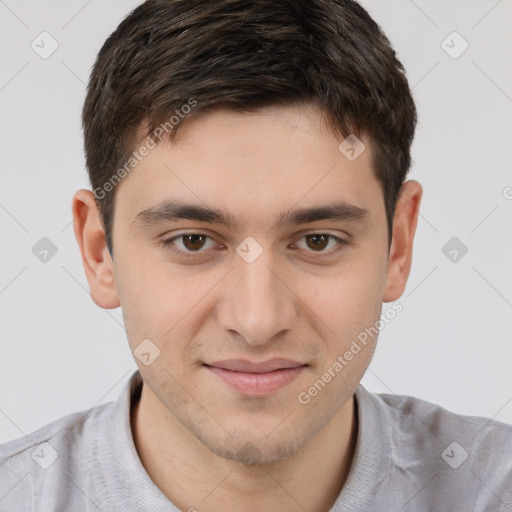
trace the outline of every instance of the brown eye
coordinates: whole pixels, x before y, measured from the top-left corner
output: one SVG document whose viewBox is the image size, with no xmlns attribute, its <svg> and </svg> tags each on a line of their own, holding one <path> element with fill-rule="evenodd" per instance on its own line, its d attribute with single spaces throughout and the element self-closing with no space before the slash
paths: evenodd
<svg viewBox="0 0 512 512">
<path fill-rule="evenodd" d="M 332 254 L 343 248 L 348 242 L 336 236 L 325 233 L 312 233 L 302 236 L 298 243 L 294 244 L 298 247 L 305 250 L 310 253 L 315 252 L 321 255 L 326 254 L 324 255 Z"/>
<path fill-rule="evenodd" d="M 200 233 L 183 233 L 162 241 L 163 246 L 180 255 L 187 256 L 193 256 L 195 253 L 200 254 L 215 246 L 214 240 L 208 235 Z M 210 245 L 207 245 L 209 241 Z"/>
<path fill-rule="evenodd" d="M 207 237 L 205 235 L 197 234 L 189 234 L 187 235 L 182 235 L 183 244 L 187 250 L 196 251 L 202 248 Z"/>
<path fill-rule="evenodd" d="M 305 239 L 306 238 L 308 246 L 309 247 L 315 250 L 324 250 L 327 245 L 329 241 L 330 237 L 329 235 L 321 234 L 314 234 L 312 235 L 306 235 Z"/>
</svg>

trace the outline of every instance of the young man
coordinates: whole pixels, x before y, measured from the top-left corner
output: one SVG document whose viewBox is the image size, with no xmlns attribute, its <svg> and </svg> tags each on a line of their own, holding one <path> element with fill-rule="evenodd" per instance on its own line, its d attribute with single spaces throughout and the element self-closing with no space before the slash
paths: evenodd
<svg viewBox="0 0 512 512">
<path fill-rule="evenodd" d="M 512 510 L 512 426 L 480 418 L 460 416 L 415 398 L 372 394 L 359 384 L 376 347 L 383 303 L 395 302 L 404 291 L 409 272 L 422 188 L 416 181 L 406 181 L 417 114 L 402 67 L 384 34 L 361 6 L 351 0 L 218 0 L 149 0 L 133 11 L 103 45 L 93 70 L 83 111 L 86 158 L 93 191 L 79 190 L 73 200 L 74 226 L 93 300 L 102 308 L 122 307 L 128 340 L 138 368 L 117 402 L 70 415 L 0 449 L 0 511 L 100 510 L 105 511 L 335 511 Z M 397 302 L 385 314 L 396 314 Z"/>
</svg>

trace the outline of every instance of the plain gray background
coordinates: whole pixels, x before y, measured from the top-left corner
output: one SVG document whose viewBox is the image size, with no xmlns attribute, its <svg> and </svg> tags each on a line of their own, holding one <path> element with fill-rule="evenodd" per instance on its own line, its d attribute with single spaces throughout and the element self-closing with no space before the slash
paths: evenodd
<svg viewBox="0 0 512 512">
<path fill-rule="evenodd" d="M 415 395 L 460 413 L 485 416 L 512 423 L 512 262 L 511 89 L 511 0 L 448 1 L 370 0 L 362 2 L 386 32 L 406 68 L 420 116 L 413 152 L 414 163 L 410 176 L 423 184 L 424 191 L 411 274 L 406 292 L 400 300 L 404 310 L 381 331 L 377 351 L 363 384 L 371 391 Z M 1 251 L 0 282 L 0 442 L 17 438 L 61 416 L 116 399 L 121 387 L 136 367 L 124 333 L 121 310 L 102 310 L 92 302 L 72 228 L 71 197 L 78 188 L 89 188 L 83 157 L 80 115 L 91 66 L 103 42 L 138 1 L 28 1 L 0 0 L 1 75 L 0 80 L 1 137 L 0 236 Z M 44 236 L 51 240 L 58 252 L 43 263 L 31 250 Z M 59 47 L 46 58 L 52 44 Z"/>
</svg>

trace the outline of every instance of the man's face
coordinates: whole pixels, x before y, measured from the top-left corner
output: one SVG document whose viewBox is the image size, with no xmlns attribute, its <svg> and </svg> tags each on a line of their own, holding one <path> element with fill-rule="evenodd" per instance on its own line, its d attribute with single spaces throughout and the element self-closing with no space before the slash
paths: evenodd
<svg viewBox="0 0 512 512">
<path fill-rule="evenodd" d="M 352 162 L 338 148 L 340 141 L 327 129 L 315 107 L 269 108 L 250 115 L 221 110 L 184 122 L 176 144 L 158 144 L 117 187 L 113 236 L 115 280 L 132 351 L 145 354 L 136 362 L 154 403 L 170 421 L 177 421 L 212 451 L 225 458 L 247 462 L 274 462 L 292 454 L 334 417 L 347 413 L 348 402 L 370 362 L 376 340 L 369 338 L 358 353 L 340 367 L 334 364 L 347 352 L 358 335 L 378 321 L 385 292 L 388 245 L 383 193 L 370 165 L 370 146 Z M 168 201 L 227 212 L 234 225 L 184 218 L 167 218 L 161 214 L 140 213 Z M 342 202 L 346 204 L 339 218 L 292 218 L 296 210 L 327 207 Z M 269 373 L 269 368 L 233 367 L 221 361 L 236 360 L 259 364 L 276 358 L 289 360 L 275 365 L 296 367 Z M 331 379 L 312 392 L 307 391 L 330 369 Z"/>
</svg>

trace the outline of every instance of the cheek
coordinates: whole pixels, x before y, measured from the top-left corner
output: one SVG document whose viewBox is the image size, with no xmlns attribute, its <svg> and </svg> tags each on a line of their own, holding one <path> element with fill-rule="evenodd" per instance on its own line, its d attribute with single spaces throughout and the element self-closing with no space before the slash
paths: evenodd
<svg viewBox="0 0 512 512">
<path fill-rule="evenodd" d="M 320 333 L 322 340 L 324 352 L 308 388 L 303 390 L 308 393 L 312 403 L 320 411 L 326 406 L 333 415 L 355 390 L 368 367 L 373 355 L 379 331 L 375 327 L 380 317 L 382 306 L 382 295 L 385 283 L 383 272 L 366 267 L 363 272 L 355 268 L 350 272 L 337 275 L 336 279 L 327 281 L 328 286 L 313 287 L 314 282 L 309 283 L 314 290 L 308 307 L 322 319 L 322 325 L 328 325 Z"/>
<path fill-rule="evenodd" d="M 301 285 L 297 292 L 302 301 L 335 333 L 335 337 L 339 340 L 345 340 L 349 337 L 357 335 L 364 327 L 374 323 L 380 314 L 382 306 L 382 300 L 385 287 L 385 273 L 384 266 L 374 261 L 365 262 L 362 257 L 357 264 L 347 266 L 335 273 L 327 273 L 323 276 L 306 276 L 301 280 Z"/>
<path fill-rule="evenodd" d="M 154 265 L 147 259 L 142 258 L 134 251 L 127 251 L 125 256 L 117 258 L 116 265 L 116 279 L 119 298 L 122 307 L 124 320 L 131 346 L 138 343 L 145 338 L 153 339 L 158 337 L 159 328 L 166 317 L 167 307 L 172 301 L 166 277 L 158 266 Z M 167 318 L 167 330 L 171 327 L 172 318 Z"/>
<path fill-rule="evenodd" d="M 153 339 L 161 349 L 164 356 L 168 353 L 175 354 L 184 350 L 186 342 L 179 342 L 185 330 L 200 324 L 201 320 L 200 316 L 203 309 L 201 301 L 219 278 L 215 275 L 186 272 L 166 262 L 139 257 L 132 253 L 130 258 L 118 261 L 118 268 L 116 272 L 120 285 L 118 289 L 124 320 L 132 350 L 145 338 Z M 189 338 L 194 333 L 187 332 Z"/>
</svg>

